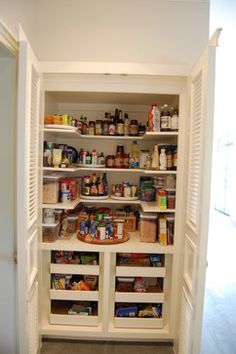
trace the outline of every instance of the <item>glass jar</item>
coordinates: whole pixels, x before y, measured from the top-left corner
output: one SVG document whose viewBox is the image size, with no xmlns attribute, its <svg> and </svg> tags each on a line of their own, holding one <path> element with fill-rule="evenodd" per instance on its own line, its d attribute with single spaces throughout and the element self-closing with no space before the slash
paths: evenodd
<svg viewBox="0 0 236 354">
<path fill-rule="evenodd" d="M 106 167 L 110 168 L 114 168 L 115 166 L 115 156 L 113 155 L 108 155 L 106 159 Z"/>
<path fill-rule="evenodd" d="M 96 120 L 95 127 L 95 135 L 102 135 L 103 131 L 102 130 L 102 120 Z"/>
<path fill-rule="evenodd" d="M 122 154 L 119 153 L 115 155 L 115 168 L 123 168 L 124 166 L 124 159 Z"/>
<path fill-rule="evenodd" d="M 102 129 L 103 135 L 109 135 L 109 125 L 107 120 L 104 120 L 103 122 Z"/>
<path fill-rule="evenodd" d="M 129 128 L 129 135 L 132 136 L 137 136 L 138 134 L 138 121 L 136 120 L 131 120 Z"/>
<path fill-rule="evenodd" d="M 95 122 L 94 121 L 90 121 L 89 124 L 89 135 L 95 135 Z"/>
</svg>

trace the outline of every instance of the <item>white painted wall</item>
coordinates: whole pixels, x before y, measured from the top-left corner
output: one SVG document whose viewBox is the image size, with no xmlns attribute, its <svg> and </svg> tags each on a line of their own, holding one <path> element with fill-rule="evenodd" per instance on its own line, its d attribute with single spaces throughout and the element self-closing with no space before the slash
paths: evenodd
<svg viewBox="0 0 236 354">
<path fill-rule="evenodd" d="M 27 36 L 33 44 L 35 40 L 35 32 L 36 26 L 35 22 L 36 8 L 35 9 L 36 0 L 0 0 L 0 18 L 16 38 L 18 38 L 17 25 L 20 22 Z"/>
<path fill-rule="evenodd" d="M 34 47 L 37 55 L 41 60 L 80 61 L 125 62 L 158 63 L 165 64 L 177 64 L 182 65 L 191 64 L 196 58 L 204 47 L 208 38 L 208 3 L 196 1 L 140 0 L 102 0 L 98 1 L 90 0 L 41 0 L 37 5 L 37 41 Z"/>
<path fill-rule="evenodd" d="M 162 64 L 191 65 L 196 59 L 205 46 L 208 38 L 209 10 L 208 0 L 97 0 L 88 0 L 0 0 L 0 15 L 4 22 L 15 32 L 14 26 L 17 22 L 21 22 L 23 28 L 30 40 L 38 59 L 46 61 L 71 61 L 143 63 Z"/>
</svg>

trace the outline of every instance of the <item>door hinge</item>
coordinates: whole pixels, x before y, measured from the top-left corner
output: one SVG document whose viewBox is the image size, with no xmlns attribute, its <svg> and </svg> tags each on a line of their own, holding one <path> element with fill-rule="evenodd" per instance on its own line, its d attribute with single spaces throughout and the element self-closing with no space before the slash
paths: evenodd
<svg viewBox="0 0 236 354">
<path fill-rule="evenodd" d="M 17 253 L 15 252 L 13 257 L 15 265 L 16 263 L 17 265 L 18 261 Z"/>
</svg>

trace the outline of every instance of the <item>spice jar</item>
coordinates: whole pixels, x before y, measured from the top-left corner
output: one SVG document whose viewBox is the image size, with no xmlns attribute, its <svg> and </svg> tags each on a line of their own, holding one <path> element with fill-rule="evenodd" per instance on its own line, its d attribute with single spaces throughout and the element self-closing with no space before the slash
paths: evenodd
<svg viewBox="0 0 236 354">
<path fill-rule="evenodd" d="M 137 136 L 138 134 L 138 121 L 136 120 L 131 120 L 129 128 L 129 135 L 132 136 Z"/>
<path fill-rule="evenodd" d="M 144 124 L 140 123 L 139 122 L 138 129 L 138 134 L 139 136 L 143 136 L 145 134 L 146 130 L 146 128 Z"/>
<path fill-rule="evenodd" d="M 73 127 L 77 127 L 77 119 L 73 117 L 72 118 L 72 125 Z"/>
<path fill-rule="evenodd" d="M 115 167 L 115 156 L 113 155 L 108 155 L 106 159 L 106 167 L 113 168 Z"/>
<path fill-rule="evenodd" d="M 96 120 L 95 127 L 95 135 L 102 135 L 102 121 L 100 120 Z"/>
<path fill-rule="evenodd" d="M 90 121 L 89 124 L 89 135 L 95 135 L 95 122 L 94 121 Z"/>
<path fill-rule="evenodd" d="M 109 135 L 109 125 L 107 120 L 104 120 L 102 126 L 102 131 L 103 135 Z"/>
</svg>

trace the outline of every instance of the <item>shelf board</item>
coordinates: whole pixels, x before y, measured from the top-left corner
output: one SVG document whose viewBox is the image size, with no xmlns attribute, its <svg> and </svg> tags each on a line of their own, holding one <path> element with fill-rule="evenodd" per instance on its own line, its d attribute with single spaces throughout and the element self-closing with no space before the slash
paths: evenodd
<svg viewBox="0 0 236 354">
<path fill-rule="evenodd" d="M 136 136 L 119 136 L 113 135 L 115 136 L 109 135 L 83 135 L 78 133 L 80 138 L 84 139 L 88 139 L 101 140 L 99 139 L 106 140 L 142 140 L 143 138 L 144 137 Z"/>
<path fill-rule="evenodd" d="M 106 199 L 100 199 L 102 200 L 96 199 L 82 199 L 81 197 L 80 202 L 83 203 L 91 203 L 95 204 L 99 203 L 108 204 L 136 204 L 140 205 L 140 200 L 126 200 L 128 201 L 122 200 L 118 200 L 110 198 Z"/>
<path fill-rule="evenodd" d="M 99 292 L 97 291 L 89 291 L 69 290 L 60 290 L 50 289 L 50 299 L 53 300 L 71 300 L 75 301 L 79 300 L 86 301 L 98 301 L 99 297 Z"/>
<path fill-rule="evenodd" d="M 143 137 L 143 140 L 155 140 L 156 138 L 165 137 L 176 137 L 178 136 L 178 132 L 146 132 Z"/>
<path fill-rule="evenodd" d="M 112 172 L 116 172 L 135 173 L 146 174 L 151 175 L 149 174 L 161 175 L 165 175 L 176 174 L 177 172 L 178 171 L 172 170 L 167 170 L 163 171 L 157 170 L 147 170 L 136 168 L 138 169 L 132 168 L 110 168 L 106 167 L 102 168 L 97 167 L 99 168 L 94 167 L 90 168 L 88 164 L 88 167 L 78 167 L 78 170 L 81 171 L 85 171 L 89 172 L 90 171 Z"/>
<path fill-rule="evenodd" d="M 137 277 L 165 277 L 166 273 L 166 269 L 163 267 L 145 267 L 127 266 L 117 266 L 116 269 L 116 277 L 121 276 L 128 277 L 126 276 Z"/>
<path fill-rule="evenodd" d="M 44 128 L 43 131 L 44 133 L 49 134 L 55 134 L 60 137 L 66 136 L 73 137 L 78 137 L 80 136 L 77 130 L 62 129 L 54 128 Z"/>
<path fill-rule="evenodd" d="M 76 200 L 65 203 L 61 203 L 61 202 L 53 204 L 42 204 L 42 208 L 48 208 L 57 209 L 61 209 L 68 210 L 73 209 L 79 204 L 80 200 L 78 197 Z"/>
<path fill-rule="evenodd" d="M 142 136 L 119 136 L 113 135 L 115 136 L 107 135 L 85 135 L 81 134 L 75 129 L 52 128 L 48 128 L 44 127 L 43 131 L 45 133 L 61 135 L 68 135 L 72 137 L 77 137 L 83 139 L 101 140 L 99 139 L 106 140 L 155 140 L 162 137 L 166 138 L 173 137 L 177 137 L 179 133 L 177 132 L 147 132 Z"/>
<path fill-rule="evenodd" d="M 87 167 L 79 167 L 78 169 L 82 171 L 96 171 L 113 172 L 124 172 L 128 173 L 132 172 L 139 173 L 143 173 L 143 170 L 139 169 L 135 169 L 129 168 L 131 169 L 119 168 L 110 168 L 106 167 L 102 168 L 95 168 L 97 167 L 90 168 L 89 166 Z"/>
<path fill-rule="evenodd" d="M 80 170 L 80 168 L 79 167 L 75 167 L 61 168 L 47 167 L 43 167 L 43 171 L 58 172 L 76 172 Z"/>
<path fill-rule="evenodd" d="M 154 242 L 156 243 L 141 242 L 140 239 L 139 231 L 129 232 L 130 239 L 124 243 L 108 245 L 99 244 L 91 244 L 78 240 L 75 233 L 70 239 L 66 240 L 64 239 L 54 241 L 56 242 L 47 243 L 41 242 L 40 246 L 42 250 L 51 251 L 53 250 L 58 251 L 62 250 L 66 251 L 70 251 L 101 252 L 115 252 L 148 253 L 173 254 L 175 250 L 174 245 L 161 246 L 158 242 Z"/>
<path fill-rule="evenodd" d="M 115 302 L 120 302 L 137 303 L 141 303 L 145 302 L 149 303 L 163 303 L 164 301 L 164 294 L 163 292 L 157 293 L 152 293 L 146 292 L 148 293 L 129 292 L 115 292 Z"/>
<path fill-rule="evenodd" d="M 50 314 L 50 322 L 51 324 L 62 325 L 64 329 L 66 326 L 68 330 L 68 331 L 72 336 L 73 334 L 73 329 L 72 331 L 70 327 L 67 327 L 67 325 L 78 326 L 83 326 L 84 331 L 89 331 L 89 326 L 97 326 L 99 325 L 98 316 L 94 316 L 74 315 L 68 315 L 54 314 Z M 48 327 L 49 332 L 52 331 L 53 333 L 58 331 L 59 329 L 57 325 L 56 327 L 58 328 L 52 327 L 51 328 L 50 323 Z M 82 327 L 78 327 L 79 331 L 77 333 L 82 331 Z M 65 334 L 65 329 L 63 333 Z"/>
<path fill-rule="evenodd" d="M 152 213 L 150 212 L 159 213 L 175 213 L 175 209 L 167 209 L 163 210 L 159 209 L 159 208 L 156 201 L 151 202 L 147 202 L 141 201 L 141 206 L 144 212 L 148 212 Z"/>
<path fill-rule="evenodd" d="M 167 170 L 163 171 L 159 170 L 143 170 L 141 171 L 145 174 L 151 175 L 149 174 L 156 175 L 164 175 L 177 174 L 177 171 L 175 170 Z"/>
<path fill-rule="evenodd" d="M 99 275 L 99 266 L 97 265 L 91 265 L 71 264 L 61 264 L 51 263 L 50 266 L 50 273 L 53 274 L 73 274 Z"/>
<path fill-rule="evenodd" d="M 117 328 L 143 328 L 158 329 L 162 329 L 163 327 L 163 319 L 161 318 L 131 318 L 123 317 L 125 318 L 119 317 L 115 317 L 114 320 L 114 326 Z"/>
</svg>

